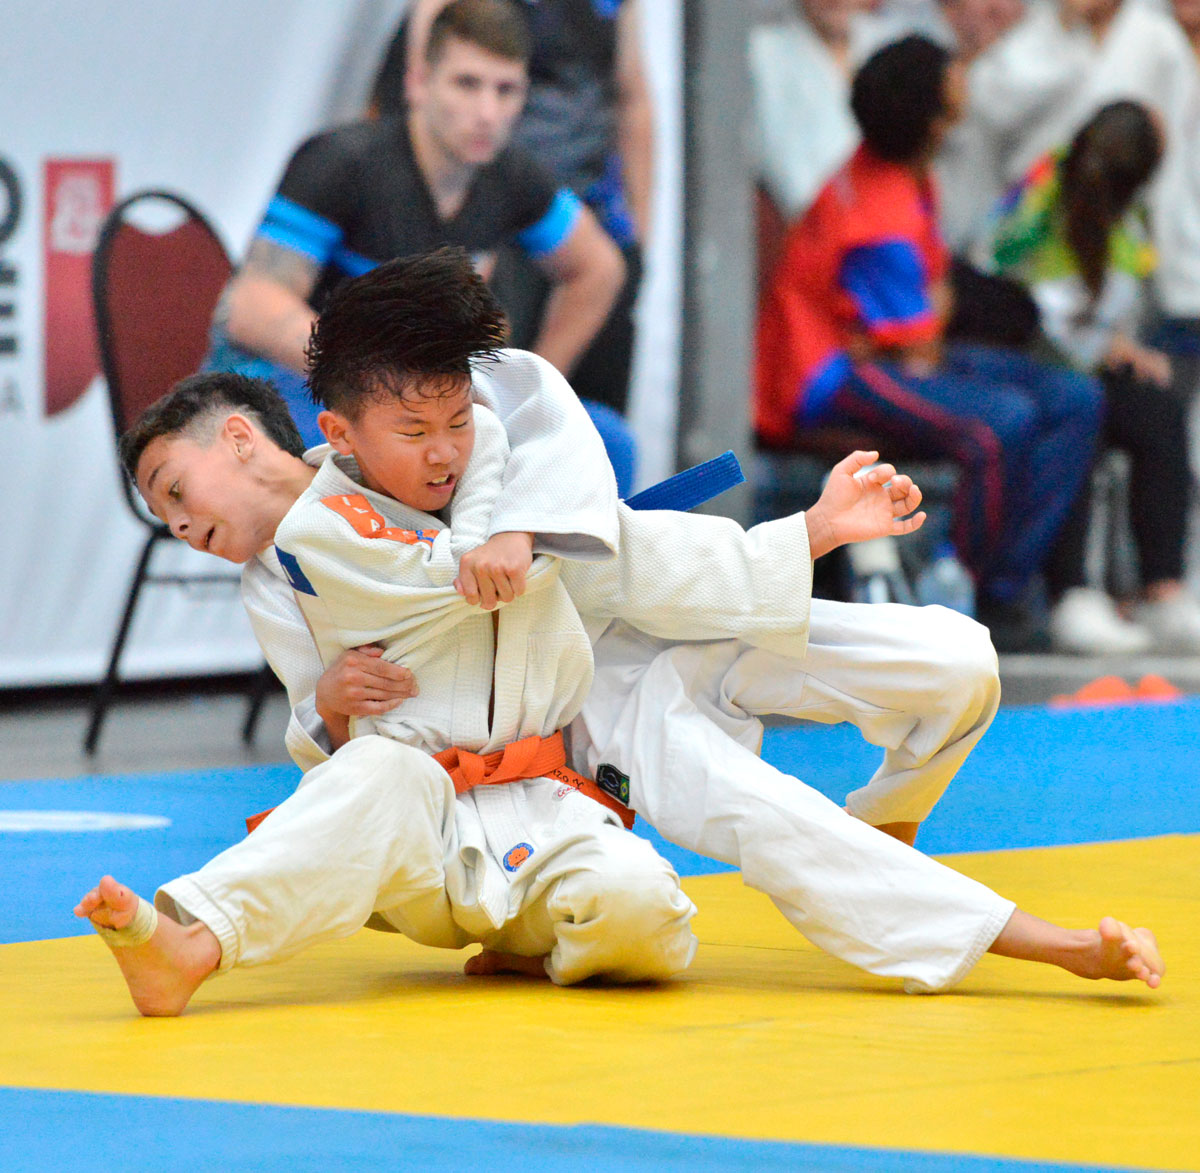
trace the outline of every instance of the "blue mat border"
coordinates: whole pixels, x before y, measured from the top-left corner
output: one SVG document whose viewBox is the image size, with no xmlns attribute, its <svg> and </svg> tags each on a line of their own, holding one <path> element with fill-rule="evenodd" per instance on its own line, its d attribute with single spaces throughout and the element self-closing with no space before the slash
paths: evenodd
<svg viewBox="0 0 1200 1173">
<path fill-rule="evenodd" d="M 260 1173 L 324 1173 L 329 1170 L 400 1170 L 477 1171 L 483 1169 L 553 1170 L 565 1173 L 720 1173 L 732 1169 L 811 1173 L 1132 1173 L 1132 1169 L 969 1155 L 739 1139 L 597 1125 L 561 1126 L 223 1101 L 0 1087 L 0 1128 L 5 1136 L 0 1164 L 5 1173 L 41 1173 L 48 1169 L 69 1169 L 76 1173 L 190 1173 L 200 1169 L 254 1170 Z"/>
</svg>

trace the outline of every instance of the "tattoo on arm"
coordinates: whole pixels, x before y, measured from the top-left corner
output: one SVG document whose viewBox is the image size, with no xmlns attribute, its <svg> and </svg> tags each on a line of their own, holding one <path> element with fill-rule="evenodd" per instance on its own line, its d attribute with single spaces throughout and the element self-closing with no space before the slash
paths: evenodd
<svg viewBox="0 0 1200 1173">
<path fill-rule="evenodd" d="M 252 242 L 243 265 L 243 272 L 266 277 L 282 285 L 303 299 L 307 299 L 316 285 L 320 270 L 318 264 L 310 258 L 293 250 L 263 239 L 259 238 Z"/>
</svg>

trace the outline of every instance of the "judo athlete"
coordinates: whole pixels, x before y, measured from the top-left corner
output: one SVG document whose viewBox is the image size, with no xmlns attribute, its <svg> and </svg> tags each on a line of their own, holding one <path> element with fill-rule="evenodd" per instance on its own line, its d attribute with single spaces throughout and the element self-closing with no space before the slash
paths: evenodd
<svg viewBox="0 0 1200 1173">
<path fill-rule="evenodd" d="M 313 343 L 313 383 L 318 399 L 344 357 L 338 380 L 356 370 L 369 388 L 359 422 L 386 408 L 409 410 L 415 386 L 446 388 L 448 374 L 501 415 L 513 446 L 485 545 L 458 563 L 463 595 L 509 601 L 524 589 L 523 572 L 485 552 L 523 532 L 573 554 L 560 573 L 596 636 L 597 686 L 571 731 L 587 758 L 610 755 L 608 777 L 625 773 L 629 802 L 675 841 L 742 865 L 748 882 L 769 892 L 790 920 L 820 945 L 874 972 L 900 976 L 911 990 L 948 989 L 987 951 L 1054 963 L 1085 977 L 1139 978 L 1156 987 L 1163 969 L 1151 934 L 1106 917 L 1098 930 L 1069 931 L 1039 920 L 762 763 L 748 747 L 761 712 L 782 711 L 823 721 L 853 719 L 887 751 L 882 769 L 859 795 L 860 808 L 906 839 L 988 723 L 995 708 L 994 656 L 985 664 L 974 624 L 937 608 L 847 607 L 809 600 L 811 558 L 843 542 L 916 528 L 919 492 L 887 468 L 855 476 L 871 453 L 843 461 L 812 511 L 744 533 L 722 519 L 642 515 L 662 546 L 646 574 L 629 562 L 638 544 L 638 516 L 620 506 L 616 525 L 593 527 L 593 537 L 621 537 L 622 555 L 606 563 L 578 561 L 587 544 L 565 518 L 595 516 L 605 494 L 583 488 L 594 438 L 573 426 L 572 395 L 548 367 L 516 351 L 485 360 L 503 329 L 482 329 L 436 293 L 470 279 L 441 271 L 428 258 L 384 267 L 346 286 L 321 319 Z M 244 594 L 259 638 L 294 700 L 289 744 L 301 764 L 340 755 L 350 716 L 373 717 L 393 709 L 413 684 L 400 667 L 366 650 L 343 653 L 325 670 L 271 542 L 281 521 L 315 475 L 256 387 L 200 388 L 193 379 L 134 428 L 122 450 L 150 506 L 189 544 L 246 565 Z M 333 420 L 327 431 L 340 447 L 357 446 L 358 463 L 339 469 L 386 522 L 388 506 L 371 469 L 387 469 L 386 445 L 371 457 L 372 428 L 347 436 Z M 428 303 L 441 337 L 461 337 L 475 364 L 449 367 L 411 311 Z M 459 475 L 444 461 L 431 463 L 426 488 L 452 498 Z M 839 679 L 892 690 L 893 710 L 834 687 Z M 768 653 L 770 624 L 797 623 L 792 639 L 809 638 L 810 663 L 781 636 Z M 425 428 L 402 429 L 394 421 L 375 438 L 425 443 Z M 384 322 L 407 323 L 416 333 L 379 342 Z M 91 904 L 94 919 L 121 923 L 132 913 Z M 369 338 L 393 354 L 387 361 L 365 352 Z M 721 627 L 746 638 L 704 643 Z M 643 629 L 608 621 L 625 610 Z M 766 600 L 761 613 L 751 617 L 747 598 Z M 400 316 L 392 299 L 400 289 L 407 300 Z M 388 311 L 370 318 L 375 299 Z M 746 591 L 730 590 L 738 574 Z"/>
</svg>

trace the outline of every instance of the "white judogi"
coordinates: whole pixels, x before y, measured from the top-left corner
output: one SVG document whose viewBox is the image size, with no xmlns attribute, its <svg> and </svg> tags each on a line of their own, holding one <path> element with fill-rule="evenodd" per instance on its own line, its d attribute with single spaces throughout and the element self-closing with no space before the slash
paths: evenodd
<svg viewBox="0 0 1200 1173">
<path fill-rule="evenodd" d="M 458 947 L 473 939 L 507 951 L 548 955 L 547 972 L 563 984 L 599 974 L 622 981 L 664 978 L 688 965 L 697 945 L 688 925 L 695 910 L 668 864 L 596 802 L 548 777 L 483 787 L 455 797 L 448 775 L 426 755 L 452 746 L 487 752 L 528 736 L 549 736 L 575 716 L 592 682 L 591 645 L 558 578 L 558 561 L 540 556 L 531 571 L 527 593 L 501 612 L 493 648 L 493 615 L 468 605 L 452 588 L 459 548 L 438 520 L 360 487 L 344 470 L 355 465 L 330 456 L 280 526 L 275 538 L 325 664 L 349 647 L 381 641 L 389 658 L 406 660 L 420 674 L 421 692 L 412 704 L 373 722 L 389 738 L 424 752 L 418 762 L 358 728 L 355 741 L 308 774 L 296 794 L 270 815 L 252 836 L 197 873 L 168 884 L 160 896 L 169 911 L 205 921 L 222 942 L 222 968 L 283 956 L 320 939 L 352 932 L 377 912 L 386 924 L 426 943 Z M 487 409 L 478 408 L 476 452 L 460 486 L 467 550 L 481 543 L 509 451 L 502 426 Z M 488 720 L 494 678 L 494 715 Z"/>
<path fill-rule="evenodd" d="M 615 527 L 591 534 L 593 545 L 621 544 L 622 558 L 606 564 L 564 565 L 562 574 L 595 639 L 596 683 L 572 732 L 576 767 L 591 775 L 604 762 L 631 776 L 635 806 L 671 841 L 742 867 L 747 882 L 769 893 L 798 928 L 833 953 L 876 973 L 902 976 L 913 989 L 945 989 L 968 971 L 1006 922 L 1014 906 L 987 889 L 866 826 L 796 779 L 781 774 L 755 756 L 762 734 L 756 715 L 777 711 L 824 722 L 850 720 L 886 752 L 876 776 L 847 799 L 851 811 L 873 824 L 923 819 L 996 713 L 999 691 L 994 651 L 982 626 L 942 608 L 871 607 L 811 601 L 811 565 L 802 515 L 745 531 L 725 520 L 676 514 L 637 514 L 622 508 Z M 525 395 L 574 397 L 551 367 L 512 351 L 487 379 L 514 448 L 499 506 L 524 517 L 542 549 L 568 535 L 563 492 L 586 502 L 575 547 L 584 549 L 595 501 L 609 491 L 610 473 L 582 492 L 608 465 L 584 458 L 599 443 L 589 423 L 576 429 L 565 404 L 558 431 L 527 428 L 532 409 L 515 432 L 505 411 L 509 367 Z M 291 591 L 272 551 L 246 566 L 242 595 L 266 656 L 288 688 L 293 707 L 287 745 L 306 770 L 328 757 L 312 695 L 322 667 Z M 622 614 L 665 641 L 747 636 L 746 640 L 672 647 L 607 620 Z M 535 520 L 543 500 L 557 532 L 546 538 Z M 548 475 L 512 475 L 518 453 L 522 470 L 545 469 Z M 494 518 L 489 532 L 515 527 Z"/>
</svg>

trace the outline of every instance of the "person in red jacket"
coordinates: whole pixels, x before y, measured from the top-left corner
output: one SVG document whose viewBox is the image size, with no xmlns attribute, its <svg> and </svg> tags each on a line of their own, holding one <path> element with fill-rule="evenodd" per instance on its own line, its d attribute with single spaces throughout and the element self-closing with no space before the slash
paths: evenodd
<svg viewBox="0 0 1200 1173">
<path fill-rule="evenodd" d="M 965 84 L 961 68 L 944 48 L 914 35 L 885 47 L 868 59 L 854 79 L 851 104 L 864 141 L 785 237 L 783 255 L 761 306 L 757 337 L 756 428 L 763 443 L 781 449 L 806 427 L 838 425 L 864 429 L 909 453 L 954 460 L 961 470 L 955 517 L 955 545 L 977 579 L 981 617 L 995 629 L 997 617 L 1011 618 L 1041 566 L 1092 464 L 1101 419 L 1102 392 L 1087 376 L 1043 365 L 1016 351 L 943 341 L 952 302 L 947 277 L 949 257 L 938 227 L 938 197 L 931 164 L 945 135 L 960 115 Z"/>
</svg>

